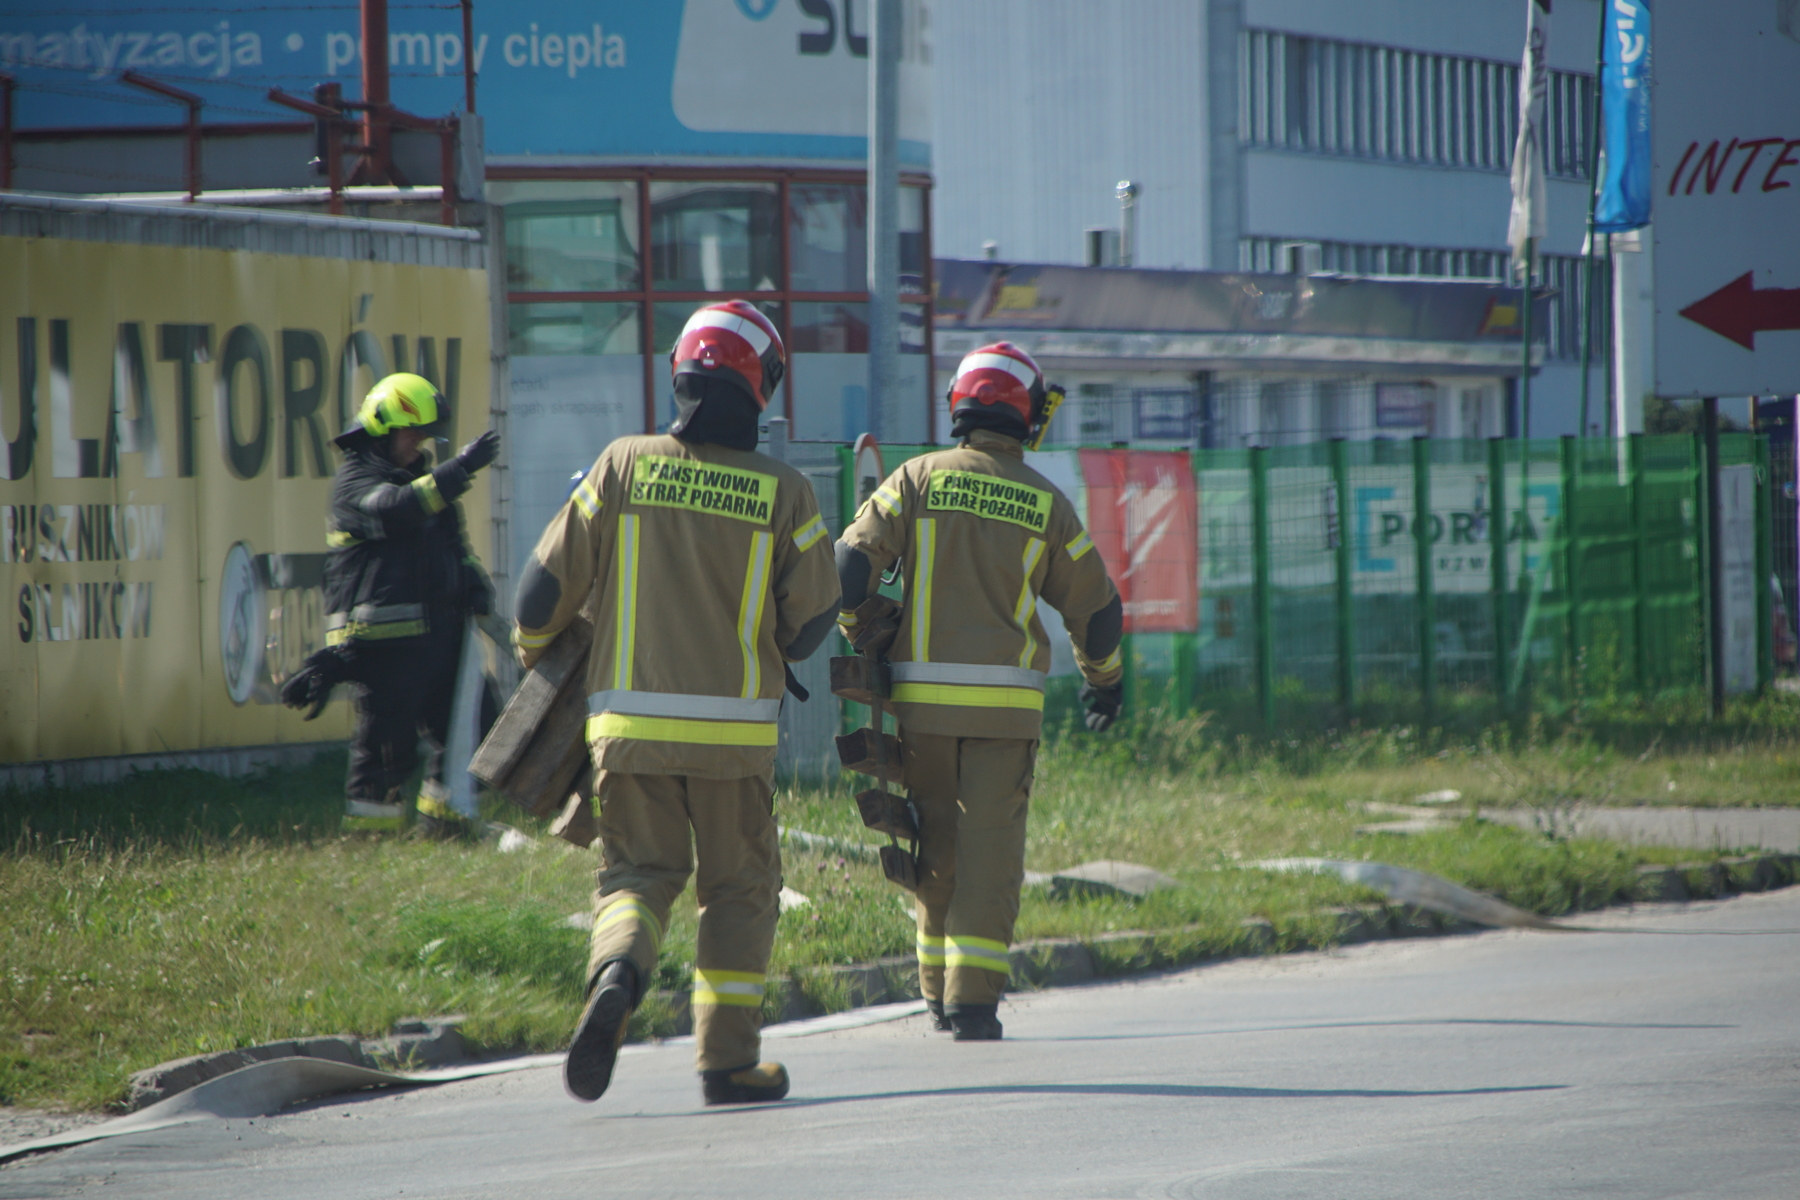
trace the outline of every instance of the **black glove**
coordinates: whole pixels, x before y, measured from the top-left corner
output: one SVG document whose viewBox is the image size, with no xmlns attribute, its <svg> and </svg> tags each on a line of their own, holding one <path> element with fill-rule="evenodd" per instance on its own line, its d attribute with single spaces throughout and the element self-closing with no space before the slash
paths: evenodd
<svg viewBox="0 0 1800 1200">
<path fill-rule="evenodd" d="M 465 472 L 471 474 L 491 464 L 498 456 L 500 444 L 500 437 L 497 431 L 489 429 L 464 446 L 452 460 L 462 467 Z"/>
<path fill-rule="evenodd" d="M 466 607 L 474 616 L 492 615 L 494 595 L 491 581 L 487 573 L 477 562 L 464 561 L 464 594 Z"/>
<path fill-rule="evenodd" d="M 329 699 L 332 687 L 350 678 L 350 660 L 352 652 L 348 646 L 323 648 L 307 658 L 300 669 L 282 685 L 279 695 L 283 705 L 296 709 L 311 706 L 304 719 L 309 721 L 317 717 Z"/>
<path fill-rule="evenodd" d="M 1122 683 L 1100 687 L 1085 682 L 1079 693 L 1079 697 L 1087 712 L 1085 720 L 1086 727 L 1093 732 L 1103 732 L 1109 728 L 1121 713 L 1124 703 L 1124 689 Z"/>
</svg>

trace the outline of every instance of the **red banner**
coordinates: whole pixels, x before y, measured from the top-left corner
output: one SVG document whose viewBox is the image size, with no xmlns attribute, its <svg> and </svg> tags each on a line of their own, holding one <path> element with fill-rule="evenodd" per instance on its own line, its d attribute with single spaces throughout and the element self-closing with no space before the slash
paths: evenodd
<svg viewBox="0 0 1800 1200">
<path fill-rule="evenodd" d="M 1080 464 L 1087 489 L 1088 531 L 1123 598 L 1126 632 L 1191 632 L 1197 629 L 1198 588 L 1197 579 L 1198 541 L 1197 493 L 1189 455 L 1185 452 L 1110 450 L 1080 450 Z"/>
</svg>

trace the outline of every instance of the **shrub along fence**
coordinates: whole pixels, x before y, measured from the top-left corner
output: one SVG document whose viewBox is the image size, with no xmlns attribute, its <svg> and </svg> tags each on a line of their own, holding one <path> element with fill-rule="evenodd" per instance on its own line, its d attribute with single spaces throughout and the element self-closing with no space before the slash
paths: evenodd
<svg viewBox="0 0 1800 1200">
<path fill-rule="evenodd" d="M 1197 544 L 1191 550 L 1200 593 L 1190 632 L 1128 634 L 1134 699 L 1212 710 L 1265 730 L 1329 727 L 1350 720 L 1435 724 L 1534 711 L 1563 711 L 1582 699 L 1706 693 L 1716 674 L 1721 694 L 1766 687 L 1774 673 L 1768 444 L 1760 435 L 1724 434 L 1717 439 L 1718 513 L 1711 512 L 1706 446 L 1698 435 L 1634 436 L 1627 439 L 1334 441 L 1244 450 L 1200 450 L 1184 456 L 1197 481 Z M 1093 525 L 1076 451 L 1033 454 L 1033 462 L 1074 496 Z M 840 459 L 838 520 L 847 523 L 870 488 L 845 448 Z M 1118 559 L 1157 534 L 1153 506 L 1139 506 L 1123 523 Z M 882 447 L 885 470 L 933 447 Z M 1070 689 L 1052 680 L 1053 708 Z M 1117 580 L 1127 564 L 1108 561 Z"/>
</svg>

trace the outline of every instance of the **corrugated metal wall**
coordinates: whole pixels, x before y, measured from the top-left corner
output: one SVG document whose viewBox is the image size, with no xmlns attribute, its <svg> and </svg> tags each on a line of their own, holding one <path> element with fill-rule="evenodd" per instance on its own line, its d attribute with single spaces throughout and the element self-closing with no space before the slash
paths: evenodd
<svg viewBox="0 0 1800 1200">
<path fill-rule="evenodd" d="M 997 239 L 1001 260 L 1077 264 L 1084 260 L 1083 229 L 1119 224 L 1115 184 L 1126 177 L 1139 183 L 1136 266 L 1236 269 L 1207 262 L 1205 4 L 1189 0 L 1142 0 L 1098 5 L 1089 0 L 955 0 L 933 6 L 934 251 L 943 258 L 979 258 L 984 240 Z"/>
</svg>

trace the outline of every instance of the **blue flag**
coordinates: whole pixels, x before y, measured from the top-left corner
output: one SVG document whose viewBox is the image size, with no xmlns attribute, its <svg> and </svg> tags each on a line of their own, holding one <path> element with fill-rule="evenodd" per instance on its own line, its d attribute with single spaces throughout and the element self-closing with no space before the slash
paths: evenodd
<svg viewBox="0 0 1800 1200">
<path fill-rule="evenodd" d="M 1595 213 L 1595 230 L 1612 234 L 1641 228 L 1651 221 L 1652 167 L 1649 82 L 1651 16 L 1647 0 L 1602 0 L 1605 36 L 1601 89 L 1603 171 Z"/>
</svg>

